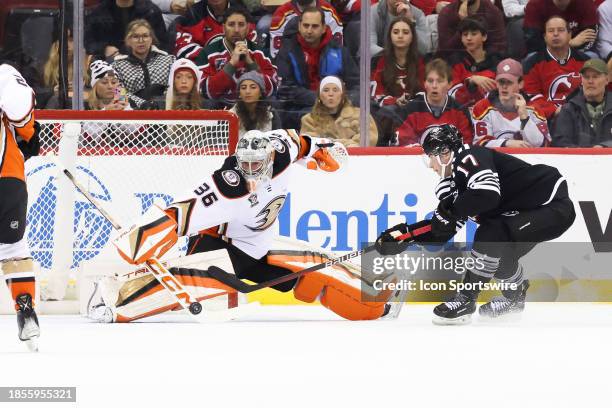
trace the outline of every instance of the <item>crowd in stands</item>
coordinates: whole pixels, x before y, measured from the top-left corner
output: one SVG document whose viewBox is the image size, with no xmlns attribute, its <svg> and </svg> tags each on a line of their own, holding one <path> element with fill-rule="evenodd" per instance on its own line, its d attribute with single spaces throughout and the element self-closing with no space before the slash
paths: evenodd
<svg viewBox="0 0 612 408">
<path fill-rule="evenodd" d="M 492 147 L 612 147 L 612 0 L 378 0 L 366 4 L 359 0 L 291 0 L 284 2 L 264 0 L 98 0 L 86 12 L 84 22 L 85 58 L 83 67 L 85 108 L 91 110 L 174 110 L 227 109 L 238 115 L 241 134 L 253 129 L 291 128 L 338 140 L 347 146 L 360 146 L 359 85 L 369 84 L 371 98 L 367 140 L 370 146 L 418 146 L 431 125 L 449 123 L 459 128 L 466 142 Z M 36 68 L 24 57 L 11 57 L 37 92 L 37 109 L 71 109 L 73 64 L 67 63 L 65 75 L 61 76 L 61 60 L 73 61 L 72 21 L 67 21 L 65 53 L 63 57 L 57 20 L 48 40 L 49 50 L 47 61 Z M 360 31 L 370 30 L 371 79 L 359 78 Z M 361 27 L 361 7 L 370 7 L 369 27 Z"/>
</svg>

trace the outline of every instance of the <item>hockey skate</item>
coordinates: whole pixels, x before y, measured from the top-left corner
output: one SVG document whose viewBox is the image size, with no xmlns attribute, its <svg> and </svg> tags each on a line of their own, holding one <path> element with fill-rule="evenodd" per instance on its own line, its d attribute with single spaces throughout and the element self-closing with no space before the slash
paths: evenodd
<svg viewBox="0 0 612 408">
<path fill-rule="evenodd" d="M 520 313 L 524 310 L 525 306 L 526 293 L 529 286 L 529 281 L 525 280 L 515 292 L 506 293 L 502 296 L 495 297 L 489 302 L 483 305 L 479 309 L 479 316 L 487 318 L 496 318 L 507 315 Z"/>
<path fill-rule="evenodd" d="M 433 323 L 439 325 L 463 325 L 471 323 L 471 316 L 476 310 L 476 304 L 475 300 L 459 292 L 454 297 L 446 302 L 442 303 L 434 308 L 434 314 Z"/>
<path fill-rule="evenodd" d="M 18 307 L 17 316 L 18 327 L 19 331 L 18 335 L 20 340 L 25 342 L 30 351 L 38 351 L 38 345 L 37 340 L 40 335 L 40 330 L 37 316 L 33 308 L 31 294 L 22 294 L 17 296 L 16 301 Z"/>
</svg>

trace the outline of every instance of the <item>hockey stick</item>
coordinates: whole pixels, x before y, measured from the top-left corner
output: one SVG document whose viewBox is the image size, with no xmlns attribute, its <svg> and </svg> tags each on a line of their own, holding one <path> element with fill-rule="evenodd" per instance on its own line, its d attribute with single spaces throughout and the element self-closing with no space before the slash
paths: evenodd
<svg viewBox="0 0 612 408">
<path fill-rule="evenodd" d="M 234 275 L 228 273 L 217 267 L 212 266 L 206 271 L 209 276 L 233 288 L 242 293 L 250 293 L 259 290 L 277 285 L 288 281 L 296 279 L 308 273 L 326 268 L 359 256 L 372 251 L 376 248 L 376 245 L 372 245 L 361 249 L 310 267 L 291 274 L 272 279 L 258 284 L 248 284 L 238 278 Z M 431 231 L 431 227 L 429 224 L 415 229 L 397 237 L 397 241 L 403 241 L 426 233 Z"/>
<path fill-rule="evenodd" d="M 175 299 L 182 308 L 188 311 L 194 316 L 202 312 L 202 305 L 196 298 L 187 291 L 179 280 L 172 274 L 168 270 L 157 258 L 150 258 L 144 265 L 146 268 L 155 278 Z M 62 165 L 57 158 L 50 157 L 54 163 L 71 182 L 75 187 L 112 225 L 117 231 L 121 230 L 121 226 L 76 179 L 72 173 Z M 219 321 L 230 320 L 239 316 L 237 312 L 240 307 L 235 307 L 226 311 L 207 311 L 205 316 Z"/>
</svg>

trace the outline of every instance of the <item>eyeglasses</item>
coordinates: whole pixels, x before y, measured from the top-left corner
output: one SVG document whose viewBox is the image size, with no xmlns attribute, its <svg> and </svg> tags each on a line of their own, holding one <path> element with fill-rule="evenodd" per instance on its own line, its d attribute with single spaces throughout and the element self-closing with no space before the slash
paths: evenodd
<svg viewBox="0 0 612 408">
<path fill-rule="evenodd" d="M 148 34 L 144 34 L 140 35 L 134 34 L 135 35 L 130 35 L 130 38 L 137 41 L 145 41 L 150 39 L 152 35 Z"/>
</svg>

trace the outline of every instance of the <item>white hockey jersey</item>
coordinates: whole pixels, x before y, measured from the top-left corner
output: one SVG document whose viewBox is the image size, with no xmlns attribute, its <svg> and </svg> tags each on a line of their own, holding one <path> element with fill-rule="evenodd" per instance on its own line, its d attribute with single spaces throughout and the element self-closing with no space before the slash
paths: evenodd
<svg viewBox="0 0 612 408">
<path fill-rule="evenodd" d="M 490 98 L 480 100 L 474 107 L 472 114 L 473 118 L 474 134 L 474 139 L 473 144 L 489 147 L 503 147 L 506 140 L 523 140 L 535 147 L 543 147 L 549 145 L 551 140 L 548 129 L 545 117 L 538 112 L 531 106 L 527 106 L 527 110 L 529 118 L 522 130 L 521 127 L 521 121 L 517 112 L 502 112 L 493 104 Z"/>
<path fill-rule="evenodd" d="M 178 235 L 193 235 L 201 232 L 224 239 L 255 259 L 265 256 L 275 235 L 276 220 L 287 196 L 293 164 L 300 152 L 300 139 L 294 130 L 274 130 L 264 133 L 270 138 L 275 151 L 272 176 L 269 183 L 260 183 L 254 192 L 249 192 L 244 178 L 238 170 L 235 156 L 228 157 L 221 168 L 203 180 L 188 197 L 172 204 L 168 210 L 174 210 L 179 227 Z M 315 143 L 317 139 L 313 138 L 311 142 Z"/>
</svg>

